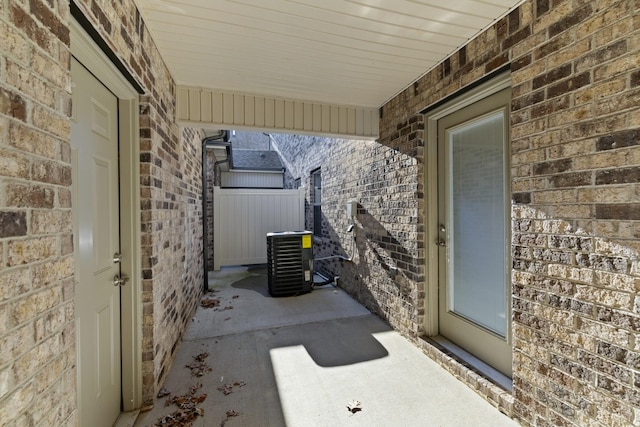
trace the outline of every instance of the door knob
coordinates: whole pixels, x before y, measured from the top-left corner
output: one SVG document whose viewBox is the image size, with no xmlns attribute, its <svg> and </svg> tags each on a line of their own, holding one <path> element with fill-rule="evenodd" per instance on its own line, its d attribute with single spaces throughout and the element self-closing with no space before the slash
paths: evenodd
<svg viewBox="0 0 640 427">
<path fill-rule="evenodd" d="M 121 275 L 116 274 L 113 279 L 113 285 L 115 286 L 119 286 L 121 287 L 127 284 L 130 279 L 128 276 L 124 275 L 121 276 Z"/>
<path fill-rule="evenodd" d="M 445 240 L 441 239 L 439 239 L 435 241 L 435 243 L 437 246 L 441 246 L 442 247 L 446 246 L 446 244 Z"/>
<path fill-rule="evenodd" d="M 121 263 L 121 258 L 122 254 L 119 252 L 115 252 L 113 256 L 113 263 Z"/>
</svg>

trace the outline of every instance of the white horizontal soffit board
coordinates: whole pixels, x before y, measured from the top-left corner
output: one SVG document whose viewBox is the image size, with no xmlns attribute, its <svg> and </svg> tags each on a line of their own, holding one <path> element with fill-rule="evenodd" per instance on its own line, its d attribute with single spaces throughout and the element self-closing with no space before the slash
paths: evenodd
<svg viewBox="0 0 640 427">
<path fill-rule="evenodd" d="M 362 139 L 376 139 L 379 134 L 379 113 L 377 109 L 334 105 L 218 91 L 182 86 L 178 86 L 176 105 L 179 124 L 186 126 L 211 127 L 222 129 L 260 129 L 286 133 L 311 134 Z"/>
<path fill-rule="evenodd" d="M 522 0 L 190 0 L 135 0 L 153 40 L 176 83 L 185 87 L 206 88 L 232 94 L 255 94 L 267 98 L 297 100 L 312 104 L 334 106 L 353 106 L 377 109 L 420 77 L 520 4 Z"/>
</svg>

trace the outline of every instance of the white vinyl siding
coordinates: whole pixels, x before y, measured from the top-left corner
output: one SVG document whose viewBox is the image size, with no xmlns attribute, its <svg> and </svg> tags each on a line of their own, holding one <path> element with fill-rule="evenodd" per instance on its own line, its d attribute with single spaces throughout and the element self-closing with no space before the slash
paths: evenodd
<svg viewBox="0 0 640 427">
<path fill-rule="evenodd" d="M 364 139 L 374 139 L 378 137 L 379 129 L 379 112 L 377 108 L 370 108 L 303 102 L 297 100 L 258 96 L 209 90 L 185 86 L 178 86 L 176 102 L 179 123 L 188 126 L 207 124 L 251 130 L 257 128 L 275 131 L 363 138 Z"/>
</svg>

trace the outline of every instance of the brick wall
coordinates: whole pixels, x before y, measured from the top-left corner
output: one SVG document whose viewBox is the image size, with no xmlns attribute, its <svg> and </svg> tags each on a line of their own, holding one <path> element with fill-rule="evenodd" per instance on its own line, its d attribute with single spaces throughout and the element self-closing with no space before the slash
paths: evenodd
<svg viewBox="0 0 640 427">
<path fill-rule="evenodd" d="M 195 308 L 194 297 L 202 288 L 202 248 L 196 241 L 202 238 L 201 175 L 201 135 L 192 130 L 181 132 L 175 122 L 175 85 L 133 1 L 117 2 L 96 2 L 85 0 L 78 6 L 146 91 L 140 98 L 140 158 L 142 267 L 143 333 L 143 399 L 145 404 L 150 404 L 161 385 L 173 358 L 177 342 Z"/>
<path fill-rule="evenodd" d="M 71 207 L 70 130 L 69 121 L 71 92 L 69 38 L 69 2 L 19 1 L 0 2 L 0 243 L 0 350 L 0 420 L 6 425 L 74 425 L 76 404 L 75 385 L 75 347 Z M 202 287 L 202 234 L 200 133 L 192 130 L 180 131 L 175 123 L 175 86 L 133 2 L 86 1 L 78 1 L 78 7 L 147 93 L 140 98 L 140 152 L 143 289 L 143 398 L 146 404 L 152 401 L 171 362 L 177 341 L 187 325 Z"/>
<path fill-rule="evenodd" d="M 510 65 L 513 91 L 511 123 L 512 218 L 513 266 L 514 416 L 525 425 L 637 425 L 640 421 L 640 347 L 636 344 L 640 322 L 640 258 L 640 194 L 638 190 L 640 158 L 640 74 L 637 69 L 640 62 L 640 4 L 636 1 L 601 2 L 530 0 L 440 64 L 382 108 L 381 142 L 392 147 L 402 146 L 407 124 L 420 118 L 418 112 L 504 65 Z M 437 359 L 443 357 L 431 349 L 427 352 Z M 459 376 L 458 367 L 449 368 Z"/>
<path fill-rule="evenodd" d="M 337 260 L 315 262 L 314 267 L 330 277 L 340 275 L 340 285 L 373 312 L 379 315 L 407 336 L 417 337 L 421 323 L 418 308 L 421 304 L 423 281 L 421 266 L 424 262 L 419 236 L 418 209 L 420 171 L 418 156 L 421 152 L 412 132 L 404 132 L 406 137 L 397 147 L 388 147 L 377 142 L 288 135 L 274 136 L 275 147 L 280 153 L 293 178 L 300 178 L 306 189 L 307 230 L 313 226 L 311 203 L 312 184 L 309 172 L 319 167 L 322 172 L 322 238 L 314 240 L 314 257 L 334 255 L 354 256 L 353 262 Z M 345 231 L 350 223 L 346 210 L 346 204 L 350 199 L 358 202 L 355 236 Z M 406 130 L 421 128 L 422 122 L 417 120 L 406 124 Z M 397 267 L 397 275 L 391 270 Z"/>
<path fill-rule="evenodd" d="M 65 24 L 67 17 L 65 10 L 52 10 L 43 3 L 33 1 L 24 3 L 4 2 L 0 5 L 0 328 L 0 418 L 2 425 L 58 425 L 73 424 L 75 417 L 75 368 L 73 285 L 74 281 L 71 210 L 70 126 L 67 118 L 70 113 L 69 32 Z"/>
<path fill-rule="evenodd" d="M 162 159 L 157 159 L 150 177 L 153 184 L 150 210 L 142 213 L 151 213 L 151 220 L 141 225 L 147 231 L 143 236 L 152 242 L 144 251 L 150 250 L 150 268 L 143 270 L 145 290 L 150 287 L 153 300 L 153 390 L 157 391 L 161 387 L 173 359 L 178 342 L 190 321 L 203 288 L 203 276 L 202 193 L 201 140 L 204 136 L 201 132 L 185 128 L 170 151 L 158 150 Z M 147 398 L 153 398 L 155 393 Z"/>
</svg>

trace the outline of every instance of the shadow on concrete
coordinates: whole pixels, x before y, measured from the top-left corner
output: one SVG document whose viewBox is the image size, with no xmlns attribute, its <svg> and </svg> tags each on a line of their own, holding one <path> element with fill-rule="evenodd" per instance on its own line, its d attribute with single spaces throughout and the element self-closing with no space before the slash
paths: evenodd
<svg viewBox="0 0 640 427">
<path fill-rule="evenodd" d="M 311 293 L 294 296 L 273 298 L 268 293 L 266 270 L 256 268 L 251 270 L 254 276 L 244 278 L 231 284 L 232 289 L 252 292 L 252 306 L 256 308 L 254 312 L 259 312 L 266 317 L 263 326 L 268 324 L 268 314 L 264 312 L 271 307 L 275 310 L 287 310 L 281 312 L 281 318 L 288 317 L 286 324 L 295 323 L 300 328 L 305 329 L 305 333 L 283 342 L 278 342 L 278 346 L 290 346 L 303 345 L 316 364 L 322 367 L 342 366 L 371 360 L 387 356 L 389 352 L 373 337 L 374 333 L 390 331 L 390 327 L 381 321 L 375 321 L 364 319 L 372 315 L 348 302 L 350 298 L 341 291 L 330 286 L 312 291 Z M 244 309 L 244 316 L 250 316 L 249 310 Z M 224 295 L 221 289 L 220 298 Z M 266 310 L 259 310 L 262 306 Z"/>
<path fill-rule="evenodd" d="M 199 307 L 177 352 L 164 386 L 174 396 L 193 394 L 207 396 L 198 405 L 203 411 L 193 425 L 197 427 L 226 425 L 273 427 L 295 427 L 396 425 L 411 426 L 437 425 L 446 426 L 472 425 L 490 427 L 515 425 L 464 385 L 448 374 L 378 317 L 356 302 L 343 290 L 329 286 L 299 296 L 278 298 L 268 297 L 266 275 L 255 269 L 250 273 L 246 267 L 216 273 L 228 280 L 210 277 L 210 283 L 217 283 L 202 299 L 217 299 L 221 303 L 215 308 Z M 141 414 L 135 426 L 149 426 L 177 410 L 175 405 L 166 406 L 161 398 L 150 412 Z M 210 369 L 195 377 L 188 367 L 194 365 L 194 357 L 203 354 Z M 347 403 L 355 399 L 362 401 L 365 409 L 355 415 L 346 409 Z M 230 411 L 239 415 L 229 418 Z"/>
<path fill-rule="evenodd" d="M 232 284 L 231 286 L 236 289 L 242 289 L 255 292 L 265 297 L 270 297 L 268 290 L 268 286 L 266 286 L 266 269 L 263 275 L 261 270 L 254 270 L 253 273 L 258 275 L 240 280 Z"/>
</svg>

